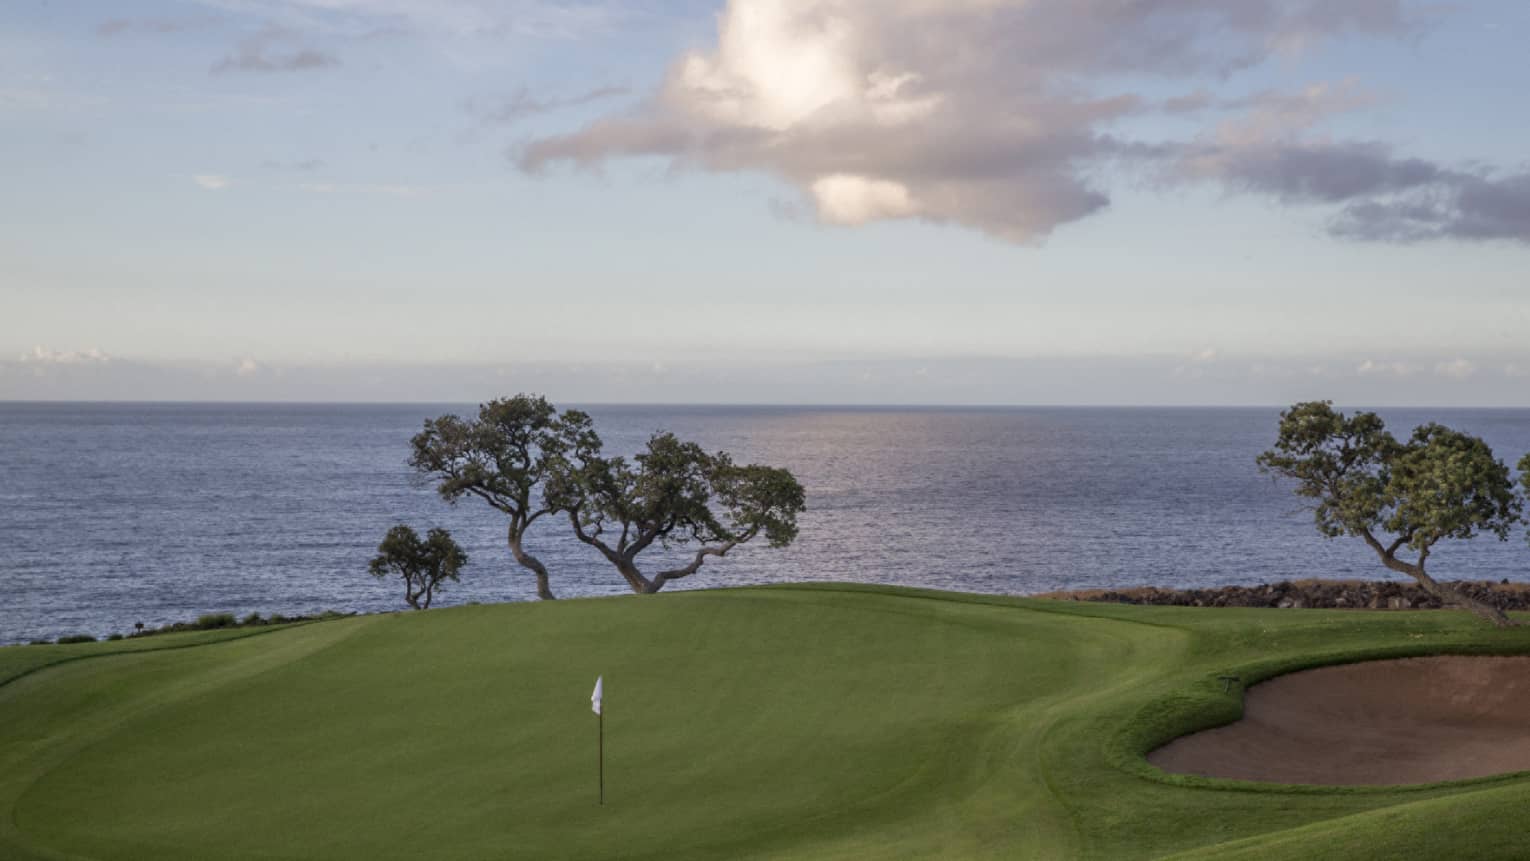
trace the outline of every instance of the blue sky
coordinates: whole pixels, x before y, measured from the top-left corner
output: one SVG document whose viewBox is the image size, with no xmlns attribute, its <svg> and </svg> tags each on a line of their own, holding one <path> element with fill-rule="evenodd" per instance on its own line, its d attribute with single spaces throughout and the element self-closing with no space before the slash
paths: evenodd
<svg viewBox="0 0 1530 861">
<path fill-rule="evenodd" d="M 1235 8 L 1202 0 L 1036 2 L 1032 0 L 753 0 L 633 3 L 460 0 L 202 0 L 120 3 L 19 1 L 0 7 L 0 398 L 456 400 L 538 389 L 558 400 L 910 403 L 1274 403 L 1315 396 L 1367 404 L 1530 404 L 1530 115 L 1518 107 L 1530 86 L 1530 7 L 1514 2 L 1252 0 Z"/>
</svg>

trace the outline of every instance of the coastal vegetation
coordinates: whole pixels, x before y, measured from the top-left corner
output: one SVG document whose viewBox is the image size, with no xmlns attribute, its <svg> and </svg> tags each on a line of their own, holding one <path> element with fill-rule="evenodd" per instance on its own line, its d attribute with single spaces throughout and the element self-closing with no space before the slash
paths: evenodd
<svg viewBox="0 0 1530 861">
<path fill-rule="evenodd" d="M 738 465 L 727 452 L 708 453 L 699 445 L 663 432 L 654 434 L 631 462 L 621 456 L 606 456 L 590 415 L 578 410 L 559 411 L 542 396 L 522 394 L 481 404 L 476 420 L 447 415 L 427 420 L 422 431 L 412 438 L 410 464 L 451 504 L 473 496 L 507 516 L 507 543 L 514 560 L 535 575 L 538 598 L 555 599 L 547 566 L 528 550 L 526 541 L 533 524 L 552 515 L 564 515 L 575 537 L 610 562 L 633 592 L 656 593 L 669 582 L 696 574 L 709 558 L 722 558 L 739 546 L 763 535 L 770 547 L 785 547 L 797 536 L 796 517 L 806 508 L 803 488 L 788 470 L 756 464 Z M 639 556 L 655 547 L 690 550 L 689 562 L 648 576 L 640 569 Z"/>
<path fill-rule="evenodd" d="M 1501 627 L 1513 624 L 1500 608 L 1436 581 L 1427 570 L 1427 562 L 1440 540 L 1466 540 L 1485 533 L 1505 541 L 1522 520 L 1523 504 L 1507 467 L 1482 439 L 1432 422 L 1418 427 L 1405 443 L 1396 439 L 1373 411 L 1347 416 L 1325 401 L 1298 403 L 1281 414 L 1277 443 L 1257 458 L 1261 469 L 1296 482 L 1296 494 L 1311 500 L 1317 530 L 1328 538 L 1347 536 L 1362 539 L 1387 569 L 1412 577 L 1422 588 L 1449 604 L 1464 607 Z"/>
<path fill-rule="evenodd" d="M 405 592 L 405 601 L 413 610 L 429 609 L 436 593 L 448 581 L 458 581 L 461 570 L 469 557 L 445 529 L 431 529 L 423 540 L 411 527 L 402 524 L 391 528 L 379 546 L 378 553 L 369 564 L 369 572 L 378 579 L 396 578 L 403 581 Z"/>
<path fill-rule="evenodd" d="M 694 442 L 682 441 L 669 432 L 653 435 L 631 466 L 624 457 L 608 458 L 587 450 L 578 451 L 579 460 L 558 471 L 547 495 L 566 511 L 575 536 L 612 564 L 635 593 L 655 593 L 669 582 L 696 574 L 709 557 L 721 558 L 737 547 L 763 534 L 771 548 L 788 546 L 797 536 L 796 516 L 805 508 L 804 490 L 788 470 L 758 465 L 738 466 L 727 453 L 710 454 Z M 639 555 L 655 546 L 692 548 L 688 564 L 646 576 L 638 566 Z"/>
<path fill-rule="evenodd" d="M 55 640 L 37 639 L 30 640 L 27 645 L 68 645 L 95 642 L 99 639 L 116 641 L 183 633 L 187 632 L 279 626 L 312 621 L 328 621 L 358 615 L 354 612 L 346 613 L 333 610 L 325 610 L 317 613 L 288 615 L 277 613 L 266 616 L 253 612 L 241 619 L 228 612 L 202 614 L 192 621 L 167 623 L 159 627 L 149 626 L 141 622 L 135 624 L 135 631 L 125 635 L 119 632 L 113 632 L 101 639 L 87 633 L 61 636 Z"/>
<path fill-rule="evenodd" d="M 440 609 L 277 628 L 211 630 L 108 643 L 0 650 L 0 858 L 188 858 L 824 858 L 1282 858 L 1523 857 L 1518 811 L 1530 802 L 1530 774 L 1400 788 L 1281 786 L 1164 773 L 1144 755 L 1178 735 L 1238 718 L 1244 686 L 1294 670 L 1366 659 L 1443 654 L 1530 654 L 1530 627 L 1494 629 L 1463 613 L 1137 607 L 851 586 L 792 586 L 685 592 L 640 601 L 601 599 Z M 605 676 L 606 806 L 596 805 L 595 723 L 587 699 L 595 675 Z M 394 815 L 448 793 L 428 816 Z"/>
<path fill-rule="evenodd" d="M 566 455 L 579 446 L 599 446 L 588 415 L 573 409 L 560 414 L 543 396 L 519 395 L 482 404 L 476 420 L 447 415 L 425 421 L 423 430 L 412 438 L 410 464 L 423 478 L 434 481 L 440 497 L 453 505 L 467 497 L 477 498 L 507 517 L 507 545 L 516 562 L 534 574 L 538 596 L 546 601 L 555 598 L 546 566 L 525 548 L 526 533 L 536 521 L 559 510 L 543 498 L 542 489 Z"/>
</svg>

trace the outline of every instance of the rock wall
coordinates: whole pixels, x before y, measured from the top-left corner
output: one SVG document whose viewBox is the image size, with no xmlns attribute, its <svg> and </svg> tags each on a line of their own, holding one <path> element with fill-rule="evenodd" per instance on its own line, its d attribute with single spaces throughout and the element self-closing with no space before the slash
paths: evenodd
<svg viewBox="0 0 1530 861">
<path fill-rule="evenodd" d="M 1388 581 L 1362 582 L 1306 580 L 1253 586 L 1232 586 L 1208 589 L 1163 589 L 1155 587 L 1063 593 L 1045 596 L 1073 600 L 1149 605 L 1224 607 L 1373 609 L 1436 609 L 1442 606 L 1440 600 L 1413 583 Z M 1530 585 L 1507 582 L 1453 581 L 1446 584 L 1464 594 L 1504 610 L 1530 610 Z"/>
</svg>

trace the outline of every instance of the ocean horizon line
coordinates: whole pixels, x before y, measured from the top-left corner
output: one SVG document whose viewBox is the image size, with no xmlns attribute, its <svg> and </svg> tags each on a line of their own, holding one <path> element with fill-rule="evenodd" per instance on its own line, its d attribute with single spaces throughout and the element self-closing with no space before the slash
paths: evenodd
<svg viewBox="0 0 1530 861">
<path fill-rule="evenodd" d="M 883 411 L 892 410 L 1037 410 L 1043 409 L 1098 410 L 1280 410 L 1288 408 L 1288 403 L 1032 403 L 892 402 L 864 403 L 822 401 L 622 401 L 561 399 L 548 397 L 556 403 L 583 408 L 629 407 L 691 409 L 706 408 L 819 409 Z M 346 406 L 368 407 L 456 406 L 486 402 L 493 399 L 366 400 L 358 399 L 288 399 L 284 400 L 188 399 L 0 399 L 0 407 L 9 406 Z M 1429 410 L 1530 411 L 1530 404 L 1470 404 L 1386 403 L 1359 404 L 1335 401 L 1336 405 L 1345 409 L 1378 410 Z M 513 393 L 507 392 L 493 397 L 506 397 Z"/>
</svg>

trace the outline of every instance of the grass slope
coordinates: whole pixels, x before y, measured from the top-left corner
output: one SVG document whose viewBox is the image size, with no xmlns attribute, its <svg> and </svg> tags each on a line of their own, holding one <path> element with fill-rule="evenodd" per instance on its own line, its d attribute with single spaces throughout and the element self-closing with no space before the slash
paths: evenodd
<svg viewBox="0 0 1530 861">
<path fill-rule="evenodd" d="M 1530 630 L 1494 631 L 1462 613 L 1367 613 L 1126 607 L 853 587 L 775 587 L 354 618 L 247 635 L 0 650 L 0 858 L 826 858 L 1202 857 L 1267 858 L 1524 857 L 1516 811 L 1530 803 L 1530 777 L 1400 790 L 1279 788 L 1161 775 L 1140 759 L 1145 749 L 1182 731 L 1234 718 L 1240 703 L 1215 678 L 1229 670 L 1251 678 L 1342 659 L 1442 652 L 1530 652 Z M 607 806 L 595 805 L 594 721 L 587 699 L 596 674 L 607 676 Z"/>
</svg>

